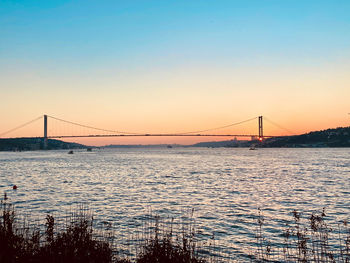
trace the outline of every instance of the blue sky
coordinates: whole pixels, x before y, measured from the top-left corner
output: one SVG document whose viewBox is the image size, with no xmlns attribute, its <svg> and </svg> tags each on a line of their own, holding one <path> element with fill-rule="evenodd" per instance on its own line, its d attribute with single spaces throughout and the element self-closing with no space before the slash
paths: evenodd
<svg viewBox="0 0 350 263">
<path fill-rule="evenodd" d="M 350 42 L 350 1 L 235 1 L 228 1 L 1 1 L 0 13 L 1 35 L 0 50 L 1 57 L 9 62 L 16 60 L 31 61 L 36 60 L 39 65 L 54 62 L 60 64 L 71 63 L 71 65 L 81 67 L 89 63 L 91 67 L 102 66 L 105 62 L 119 65 L 136 66 L 140 63 L 151 64 L 155 61 L 161 66 L 174 66 L 184 63 L 180 60 L 187 60 L 191 63 L 207 62 L 211 61 L 230 64 L 250 62 L 257 57 L 279 63 L 287 63 L 286 58 L 295 62 L 309 63 L 309 59 L 317 61 L 334 56 L 342 56 L 344 51 L 348 54 Z"/>
</svg>

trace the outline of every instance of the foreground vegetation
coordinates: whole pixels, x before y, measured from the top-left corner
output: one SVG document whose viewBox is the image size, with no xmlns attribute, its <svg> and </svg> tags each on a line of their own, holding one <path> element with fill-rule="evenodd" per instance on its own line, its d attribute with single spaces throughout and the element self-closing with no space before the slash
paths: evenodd
<svg viewBox="0 0 350 263">
<path fill-rule="evenodd" d="M 107 228 L 101 232 L 93 227 L 93 217 L 83 209 L 71 214 L 66 220 L 65 226 L 60 228 L 52 215 L 47 215 L 45 226 L 30 225 L 23 220 L 19 221 L 12 205 L 8 203 L 5 195 L 1 202 L 0 235 L 0 262 L 51 262 L 56 263 L 65 262 L 78 262 L 151 263 L 199 263 L 226 262 L 230 261 L 219 255 L 213 256 L 200 246 L 195 231 L 194 224 L 190 224 L 175 234 L 171 226 L 160 226 L 160 222 L 158 217 L 150 227 L 151 234 L 146 230 L 139 242 L 133 259 L 119 257 L 117 247 L 113 240 L 113 232 Z M 245 261 L 256 262 L 350 262 L 350 229 L 346 221 L 338 225 L 338 229 L 332 229 L 327 223 L 324 209 L 320 214 L 313 214 L 309 217 L 303 219 L 300 213 L 293 211 L 293 223 L 285 228 L 282 234 L 284 241 L 283 245 L 273 247 L 271 242 L 264 236 L 264 228 L 265 220 L 260 210 L 257 216 L 256 244 L 247 257 Z M 307 224 L 302 220 L 307 220 Z"/>
<path fill-rule="evenodd" d="M 7 202 L 6 194 L 1 202 L 0 235 L 0 263 L 14 262 L 18 263 L 37 262 L 44 262 L 63 263 L 72 262 L 105 263 L 109 262 L 120 263 L 131 263 L 130 259 L 118 257 L 118 253 L 114 248 L 112 232 L 107 229 L 100 231 L 93 228 L 93 216 L 83 208 L 67 217 L 65 226 L 60 229 L 52 215 L 47 215 L 45 226 L 40 226 L 30 225 L 24 221 L 20 223 L 13 206 Z M 158 219 L 153 227 L 152 234 L 143 239 L 142 243 L 134 261 L 138 263 L 159 262 L 178 263 L 182 262 L 195 263 L 205 263 L 206 261 L 197 255 L 197 251 L 196 244 L 192 238 L 188 238 L 187 235 L 194 237 L 193 228 L 184 234 L 181 240 L 174 240 L 172 230 L 166 233 L 161 231 Z"/>
</svg>

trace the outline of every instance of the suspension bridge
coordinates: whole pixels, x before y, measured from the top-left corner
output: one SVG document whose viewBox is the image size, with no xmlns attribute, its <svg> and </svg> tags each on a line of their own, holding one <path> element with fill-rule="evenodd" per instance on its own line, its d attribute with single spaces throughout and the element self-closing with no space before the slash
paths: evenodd
<svg viewBox="0 0 350 263">
<path fill-rule="evenodd" d="M 91 138 L 108 137 L 234 137 L 232 138 L 241 137 L 249 137 L 253 140 L 258 140 L 262 141 L 266 138 L 279 137 L 283 137 L 283 135 L 268 135 L 264 134 L 263 120 L 268 122 L 287 132 L 291 135 L 294 133 L 263 116 L 259 116 L 222 126 L 201 130 L 189 131 L 178 133 L 141 133 L 106 129 L 90 126 L 62 119 L 46 114 L 32 120 L 0 134 L 0 139 L 29 138 L 42 138 L 44 141 L 44 148 L 47 148 L 48 139 L 82 138 L 86 138 L 93 137 Z M 43 131 L 42 136 L 14 137 L 3 137 L 25 127 L 30 125 L 35 122 L 38 122 L 42 121 L 43 127 L 42 125 Z M 67 125 L 79 127 L 87 130 L 91 132 L 78 134 L 63 132 L 57 132 L 53 134 L 49 134 L 49 123 L 53 121 L 63 123 Z M 218 131 L 251 122 L 257 120 L 257 134 L 245 133 L 236 133 L 232 132 L 226 133 L 216 133 L 213 131 Z"/>
</svg>

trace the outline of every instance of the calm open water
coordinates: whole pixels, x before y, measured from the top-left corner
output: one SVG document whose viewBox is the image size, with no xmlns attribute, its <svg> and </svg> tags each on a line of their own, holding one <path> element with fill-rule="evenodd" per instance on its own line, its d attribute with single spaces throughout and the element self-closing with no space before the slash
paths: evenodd
<svg viewBox="0 0 350 263">
<path fill-rule="evenodd" d="M 281 229 L 291 217 L 291 213 L 294 209 L 307 213 L 320 210 L 325 206 L 327 215 L 334 221 L 349 219 L 350 213 L 350 149 L 259 149 L 255 151 L 240 149 L 172 148 L 174 149 L 103 149 L 90 152 L 76 150 L 72 156 L 65 151 L 0 152 L 0 193 L 6 192 L 11 201 L 21 213 L 29 213 L 32 218 L 44 219 L 47 212 L 62 215 L 79 204 L 87 202 L 97 220 L 109 221 L 113 223 L 117 235 L 125 239 L 142 224 L 142 220 L 150 211 L 161 216 L 179 218 L 193 209 L 197 227 L 202 236 L 209 238 L 213 235 L 222 249 L 237 259 L 247 254 L 246 248 L 255 243 L 257 209 L 262 208 L 266 221 L 265 230 L 275 244 L 282 242 Z M 18 185 L 18 190 L 12 191 L 12 184 Z"/>
</svg>

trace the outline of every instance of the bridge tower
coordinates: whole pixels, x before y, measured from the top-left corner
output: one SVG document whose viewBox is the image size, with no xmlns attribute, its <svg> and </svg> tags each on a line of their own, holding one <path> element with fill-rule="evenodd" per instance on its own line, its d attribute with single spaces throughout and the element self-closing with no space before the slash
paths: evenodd
<svg viewBox="0 0 350 263">
<path fill-rule="evenodd" d="M 262 141 L 263 139 L 263 116 L 259 116 L 258 121 L 259 119 L 259 140 Z"/>
<path fill-rule="evenodd" d="M 47 129 L 47 115 L 44 115 L 44 138 L 43 136 L 44 142 L 44 149 L 47 149 L 48 145 Z"/>
</svg>

